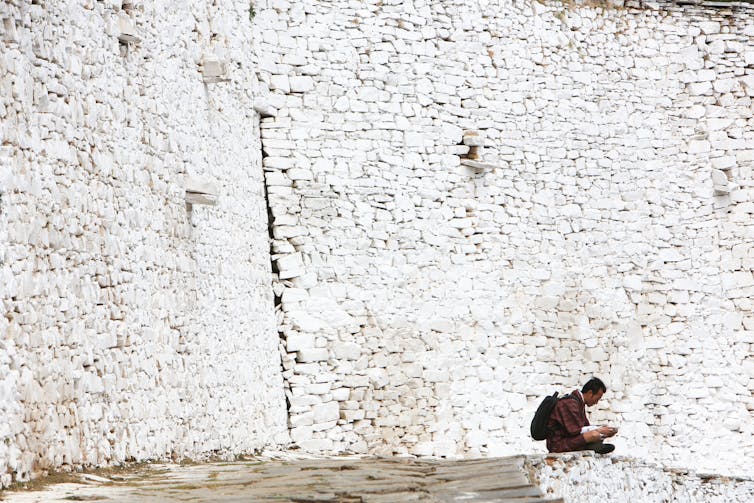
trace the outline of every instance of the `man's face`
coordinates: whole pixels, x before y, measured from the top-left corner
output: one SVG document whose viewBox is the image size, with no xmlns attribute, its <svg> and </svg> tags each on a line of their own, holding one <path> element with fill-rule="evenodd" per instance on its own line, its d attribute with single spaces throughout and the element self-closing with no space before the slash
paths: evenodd
<svg viewBox="0 0 754 503">
<path fill-rule="evenodd" d="M 592 406 L 598 403 L 604 394 L 604 390 L 600 390 L 596 393 L 589 391 L 583 394 L 584 401 L 587 406 Z"/>
</svg>

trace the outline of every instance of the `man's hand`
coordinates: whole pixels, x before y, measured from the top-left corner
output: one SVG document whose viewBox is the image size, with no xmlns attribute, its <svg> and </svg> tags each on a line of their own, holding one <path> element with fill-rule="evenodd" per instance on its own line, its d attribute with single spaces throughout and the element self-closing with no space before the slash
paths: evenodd
<svg viewBox="0 0 754 503">
<path fill-rule="evenodd" d="M 617 428 L 610 427 L 606 426 L 602 426 L 596 429 L 583 433 L 584 438 L 587 443 L 598 442 L 602 439 L 614 436 L 617 432 Z"/>
<path fill-rule="evenodd" d="M 601 426 L 597 431 L 598 431 L 604 435 L 604 437 L 610 437 L 614 436 L 617 432 L 617 428 L 605 426 Z"/>
</svg>

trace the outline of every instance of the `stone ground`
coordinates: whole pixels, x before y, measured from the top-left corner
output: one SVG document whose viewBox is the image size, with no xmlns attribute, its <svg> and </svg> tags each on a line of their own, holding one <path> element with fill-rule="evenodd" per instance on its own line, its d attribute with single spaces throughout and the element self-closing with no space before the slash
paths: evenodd
<svg viewBox="0 0 754 503">
<path fill-rule="evenodd" d="M 562 499 L 546 499 L 525 473 L 523 456 L 505 458 L 453 461 L 398 458 L 357 458 L 252 460 L 198 464 L 149 464 L 94 472 L 57 475 L 1 492 L 0 499 L 10 503 L 38 503 L 78 501 L 156 502 L 234 502 L 346 503 L 459 502 L 477 503 L 508 502 L 528 503 L 541 502 L 562 503 Z"/>
</svg>

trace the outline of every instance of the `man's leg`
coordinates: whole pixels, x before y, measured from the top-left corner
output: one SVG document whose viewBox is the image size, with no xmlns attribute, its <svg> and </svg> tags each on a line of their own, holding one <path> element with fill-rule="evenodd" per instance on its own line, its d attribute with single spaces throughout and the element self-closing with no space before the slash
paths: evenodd
<svg viewBox="0 0 754 503">
<path fill-rule="evenodd" d="M 601 440 L 597 442 L 588 443 L 580 450 L 591 450 L 597 453 L 602 454 L 606 454 L 611 452 L 615 450 L 615 445 L 607 443 L 603 443 Z"/>
</svg>

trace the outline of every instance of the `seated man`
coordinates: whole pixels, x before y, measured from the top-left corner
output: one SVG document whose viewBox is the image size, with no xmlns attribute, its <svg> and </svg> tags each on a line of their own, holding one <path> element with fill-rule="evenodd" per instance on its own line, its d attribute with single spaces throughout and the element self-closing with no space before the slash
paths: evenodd
<svg viewBox="0 0 754 503">
<path fill-rule="evenodd" d="M 606 385 L 599 379 L 593 376 L 583 387 L 581 392 L 575 390 L 570 394 L 558 401 L 551 414 L 547 424 L 547 447 L 549 452 L 562 452 L 584 450 L 592 450 L 601 454 L 612 452 L 616 447 L 611 444 L 603 443 L 603 439 L 614 436 L 617 432 L 616 428 L 605 426 L 591 426 L 587 418 L 585 407 L 595 405 L 602 397 L 606 390 Z"/>
</svg>

